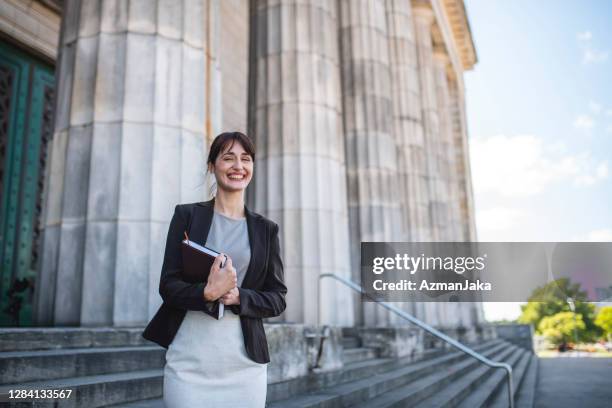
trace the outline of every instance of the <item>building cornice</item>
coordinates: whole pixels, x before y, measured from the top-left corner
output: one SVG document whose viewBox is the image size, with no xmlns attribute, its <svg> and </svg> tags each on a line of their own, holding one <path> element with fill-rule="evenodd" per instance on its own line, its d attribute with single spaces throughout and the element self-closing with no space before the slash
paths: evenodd
<svg viewBox="0 0 612 408">
<path fill-rule="evenodd" d="M 452 35 L 462 66 L 463 70 L 470 70 L 477 62 L 477 55 L 468 18 L 463 0 L 440 0 L 443 7 L 444 13 L 450 25 Z"/>
</svg>

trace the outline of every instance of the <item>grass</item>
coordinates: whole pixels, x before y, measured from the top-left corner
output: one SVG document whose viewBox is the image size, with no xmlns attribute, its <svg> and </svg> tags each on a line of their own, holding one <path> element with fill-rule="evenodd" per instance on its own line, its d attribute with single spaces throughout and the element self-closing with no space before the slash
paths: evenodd
<svg viewBox="0 0 612 408">
<path fill-rule="evenodd" d="M 569 357 L 573 355 L 577 352 L 580 352 L 581 357 L 606 358 L 612 358 L 612 351 L 599 351 L 589 352 L 580 350 L 574 351 L 570 351 L 563 353 L 561 353 L 556 350 L 541 350 L 536 353 L 538 357 L 543 358 Z"/>
</svg>

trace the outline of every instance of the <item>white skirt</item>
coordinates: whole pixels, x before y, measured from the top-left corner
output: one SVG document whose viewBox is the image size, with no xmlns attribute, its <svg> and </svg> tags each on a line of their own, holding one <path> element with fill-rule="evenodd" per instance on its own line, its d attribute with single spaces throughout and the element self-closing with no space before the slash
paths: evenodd
<svg viewBox="0 0 612 408">
<path fill-rule="evenodd" d="M 217 320 L 200 311 L 188 311 L 173 341 L 167 350 L 163 384 L 163 399 L 167 408 L 223 407 L 242 408 L 265 408 L 267 385 L 267 364 L 259 364 L 250 359 L 246 353 L 239 317 L 227 309 L 222 320 Z"/>
</svg>

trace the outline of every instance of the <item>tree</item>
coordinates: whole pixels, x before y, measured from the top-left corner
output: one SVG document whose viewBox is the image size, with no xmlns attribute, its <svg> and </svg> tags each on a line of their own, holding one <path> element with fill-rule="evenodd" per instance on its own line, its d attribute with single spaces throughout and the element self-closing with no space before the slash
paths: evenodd
<svg viewBox="0 0 612 408">
<path fill-rule="evenodd" d="M 605 306 L 600 309 L 596 319 L 595 324 L 600 327 L 603 331 L 605 336 L 609 339 L 612 337 L 612 306 Z"/>
<path fill-rule="evenodd" d="M 574 333 L 584 331 L 586 327 L 581 315 L 571 312 L 561 312 L 551 316 L 544 317 L 539 324 L 538 329 L 550 342 L 556 345 L 573 341 L 574 337 Z"/>
<path fill-rule="evenodd" d="M 572 312 L 568 301 L 568 297 L 572 299 L 575 305 L 575 313 L 580 316 L 585 327 L 577 332 L 579 341 L 589 342 L 596 340 L 601 335 L 601 329 L 595 323 L 595 308 L 593 304 L 587 302 L 587 293 L 580 289 L 580 284 L 571 282 L 566 278 L 561 278 L 535 289 L 529 299 L 527 304 L 522 306 L 522 313 L 518 320 L 519 323 L 528 324 L 532 324 L 538 334 L 544 334 L 540 329 L 540 323 L 544 318 L 553 316 L 561 312 Z"/>
</svg>

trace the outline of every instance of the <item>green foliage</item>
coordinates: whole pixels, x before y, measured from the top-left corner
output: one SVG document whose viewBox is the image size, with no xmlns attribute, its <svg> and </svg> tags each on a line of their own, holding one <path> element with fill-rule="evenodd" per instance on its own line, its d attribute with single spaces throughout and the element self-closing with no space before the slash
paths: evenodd
<svg viewBox="0 0 612 408">
<path fill-rule="evenodd" d="M 600 309 L 595 320 L 595 324 L 600 327 L 603 331 L 605 336 L 612 337 L 612 306 L 605 306 Z"/>
<path fill-rule="evenodd" d="M 573 341 L 574 339 L 574 335 L 585 330 L 586 327 L 581 315 L 573 312 L 561 312 L 551 316 L 544 317 L 541 321 L 538 327 L 538 331 L 548 339 L 552 343 L 556 345 Z"/>
<path fill-rule="evenodd" d="M 562 278 L 549 283 L 534 290 L 526 305 L 521 306 L 522 313 L 518 320 L 519 323 L 528 324 L 532 324 L 535 328 L 537 334 L 544 334 L 540 328 L 540 324 L 544 318 L 553 316 L 562 312 L 571 312 L 567 299 L 572 298 L 575 304 L 575 313 L 580 316 L 585 328 L 578 330 L 578 337 L 580 341 L 589 342 L 596 340 L 600 336 L 601 330 L 594 322 L 595 314 L 595 306 L 587 301 L 587 296 L 586 292 L 582 291 L 579 284 L 570 282 L 568 278 Z"/>
</svg>

